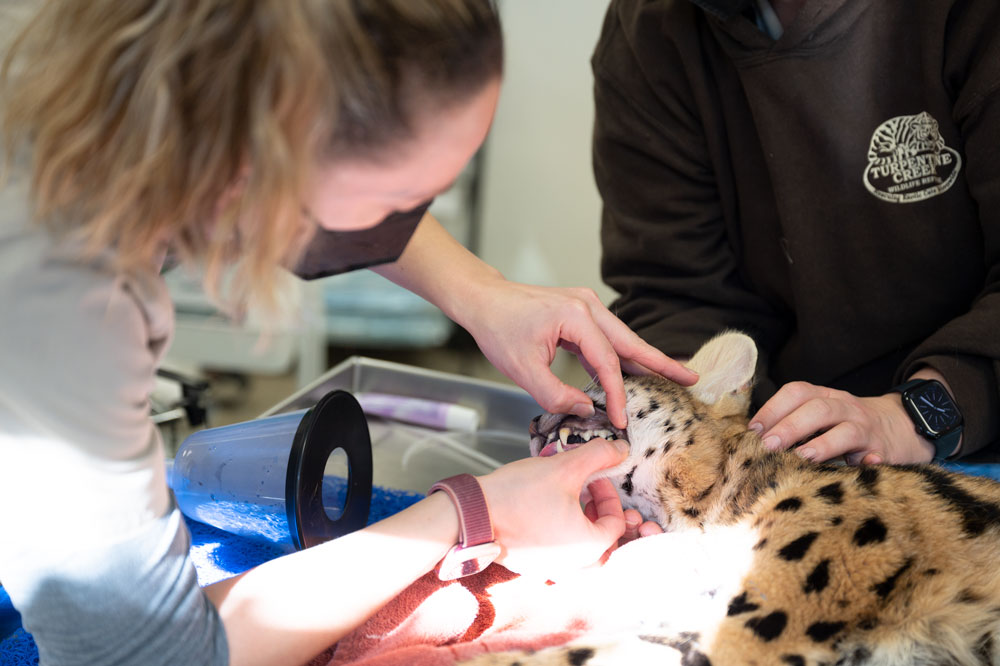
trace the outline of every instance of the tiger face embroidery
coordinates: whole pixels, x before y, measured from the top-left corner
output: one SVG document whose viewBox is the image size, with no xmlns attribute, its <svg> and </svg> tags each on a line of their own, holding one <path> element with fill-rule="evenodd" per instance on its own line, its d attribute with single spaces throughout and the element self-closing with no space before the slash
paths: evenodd
<svg viewBox="0 0 1000 666">
<path fill-rule="evenodd" d="M 629 424 L 626 432 L 615 431 L 598 412 L 592 419 L 553 414 L 540 415 L 531 425 L 531 452 L 536 455 L 554 455 L 596 436 L 627 438 L 631 451 L 624 463 L 602 473 L 614 482 L 624 505 L 658 521 L 676 542 L 679 555 L 647 575 L 666 580 L 673 594 L 645 601 L 648 615 L 636 630 L 585 638 L 565 646 L 528 653 L 484 655 L 470 664 L 590 664 L 779 665 L 1000 664 L 1000 575 L 1000 483 L 958 474 L 931 465 L 854 467 L 810 463 L 789 451 L 770 452 L 746 425 L 749 391 L 757 355 L 753 341 L 741 334 L 726 333 L 708 342 L 688 364 L 700 374 L 699 384 L 687 390 L 659 377 L 626 378 Z M 589 391 L 598 406 L 604 402 L 602 390 Z"/>
</svg>

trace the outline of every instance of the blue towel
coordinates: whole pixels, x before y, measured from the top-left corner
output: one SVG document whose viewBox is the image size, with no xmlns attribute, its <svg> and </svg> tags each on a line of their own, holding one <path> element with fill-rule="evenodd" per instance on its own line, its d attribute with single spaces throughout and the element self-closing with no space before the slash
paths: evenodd
<svg viewBox="0 0 1000 666">
<path fill-rule="evenodd" d="M 186 518 L 191 537 L 191 556 L 198 575 L 199 584 L 203 586 L 231 577 L 288 552 L 276 545 L 235 535 Z M 39 661 L 37 649 L 30 635 L 21 628 L 20 617 L 10 603 L 9 597 L 0 586 L 0 666 L 18 666 L 37 665 Z M 369 524 L 376 522 L 396 513 L 420 500 L 424 496 L 416 493 L 388 489 L 374 486 L 372 495 Z"/>
</svg>

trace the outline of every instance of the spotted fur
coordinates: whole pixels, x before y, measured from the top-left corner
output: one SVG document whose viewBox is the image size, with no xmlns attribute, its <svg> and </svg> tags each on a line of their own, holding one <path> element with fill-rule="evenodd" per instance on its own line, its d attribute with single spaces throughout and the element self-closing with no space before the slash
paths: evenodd
<svg viewBox="0 0 1000 666">
<path fill-rule="evenodd" d="M 717 566 L 687 554 L 650 573 L 676 586 L 677 595 L 646 601 L 653 613 L 639 630 L 583 639 L 570 645 L 531 653 L 483 655 L 472 664 L 549 664 L 818 665 L 1000 665 L 1000 574 L 1000 483 L 953 473 L 936 466 L 860 467 L 808 463 L 792 452 L 769 452 L 746 426 L 745 411 L 757 351 L 747 336 L 726 334 L 709 342 L 690 362 L 702 378 L 691 391 L 656 377 L 626 378 L 631 454 L 622 464 L 604 474 L 618 486 L 623 503 L 660 522 L 682 553 L 692 538 L 721 563 Z M 534 454 L 560 429 L 593 430 L 593 425 L 565 415 L 542 415 L 532 426 Z M 729 547 L 717 545 L 725 535 L 737 535 Z M 594 388 L 590 394 L 602 404 L 603 392 Z"/>
</svg>

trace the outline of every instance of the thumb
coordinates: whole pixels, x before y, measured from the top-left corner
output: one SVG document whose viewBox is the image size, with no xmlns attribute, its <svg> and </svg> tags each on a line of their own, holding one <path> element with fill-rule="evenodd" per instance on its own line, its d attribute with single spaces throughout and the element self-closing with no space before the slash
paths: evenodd
<svg viewBox="0 0 1000 666">
<path fill-rule="evenodd" d="M 595 439 L 567 452 L 561 454 L 553 459 L 562 459 L 562 463 L 569 467 L 570 474 L 582 481 L 598 471 L 621 463 L 626 457 L 629 451 L 629 444 L 621 440 L 615 440 Z"/>
</svg>

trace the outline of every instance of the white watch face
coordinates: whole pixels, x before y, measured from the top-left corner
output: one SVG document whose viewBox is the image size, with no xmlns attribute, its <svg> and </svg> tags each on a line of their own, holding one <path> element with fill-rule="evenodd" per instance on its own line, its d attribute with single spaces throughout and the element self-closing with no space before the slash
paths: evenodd
<svg viewBox="0 0 1000 666">
<path fill-rule="evenodd" d="M 440 580 L 452 580 L 480 572 L 492 563 L 501 554 L 501 547 L 499 543 L 492 541 L 486 543 L 465 547 L 459 545 L 452 548 L 441 562 L 438 575 Z"/>
</svg>

